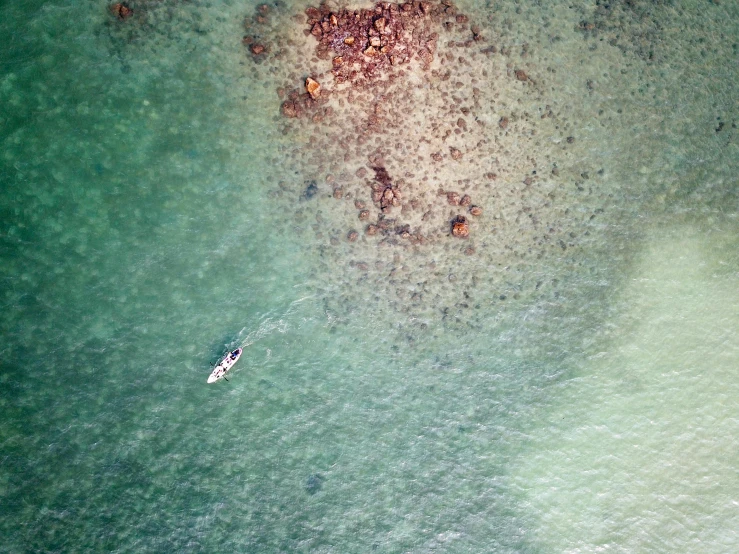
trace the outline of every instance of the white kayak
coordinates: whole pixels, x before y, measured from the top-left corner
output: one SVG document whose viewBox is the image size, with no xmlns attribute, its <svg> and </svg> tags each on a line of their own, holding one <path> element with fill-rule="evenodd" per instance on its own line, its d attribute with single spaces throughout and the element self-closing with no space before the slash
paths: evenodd
<svg viewBox="0 0 739 554">
<path fill-rule="evenodd" d="M 243 351 L 242 347 L 237 349 L 227 354 L 224 359 L 222 359 L 214 369 L 208 378 L 207 383 L 214 383 L 225 377 L 226 373 L 233 367 L 240 357 Z"/>
</svg>

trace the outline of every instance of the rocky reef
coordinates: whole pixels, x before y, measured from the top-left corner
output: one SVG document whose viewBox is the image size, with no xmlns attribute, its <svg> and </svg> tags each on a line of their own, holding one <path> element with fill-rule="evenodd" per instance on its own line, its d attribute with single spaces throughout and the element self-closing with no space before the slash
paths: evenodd
<svg viewBox="0 0 739 554">
<path fill-rule="evenodd" d="M 276 130 L 285 137 L 286 157 L 271 160 L 276 186 L 270 194 L 283 213 L 293 212 L 288 228 L 314 249 L 324 285 L 334 291 L 325 301 L 339 312 L 351 308 L 353 295 L 368 295 L 415 314 L 438 310 L 442 306 L 472 306 L 473 295 L 494 304 L 547 290 L 547 278 L 542 278 L 540 266 L 548 259 L 575 258 L 577 246 L 601 211 L 608 193 L 601 185 L 602 170 L 577 161 L 588 147 L 566 109 L 551 95 L 553 68 L 532 61 L 533 46 L 502 38 L 491 29 L 492 11 L 484 18 L 464 14 L 449 0 L 441 2 L 379 2 L 364 10 L 326 3 L 297 14 L 271 12 L 263 19 L 259 6 L 246 20 L 245 53 L 251 80 L 272 85 L 279 101 L 274 104 Z M 350 272 L 335 269 L 349 265 Z"/>
<path fill-rule="evenodd" d="M 352 10 L 345 8 L 333 10 L 326 4 L 306 9 L 306 33 L 317 41 L 314 52 L 317 59 L 331 61 L 331 88 L 327 89 L 313 76 L 306 77 L 303 87 L 293 89 L 289 92 L 279 91 L 289 97 L 281 103 L 280 110 L 285 118 L 308 118 L 316 124 L 334 113 L 330 105 L 331 95 L 348 96 L 354 92 L 375 89 L 384 86 L 390 87 L 399 79 L 405 77 L 403 67 L 416 63 L 421 71 L 429 71 L 438 47 L 439 33 L 435 29 L 446 23 L 464 25 L 468 20 L 449 0 L 440 3 L 420 2 L 395 3 L 379 2 L 371 9 Z M 377 164 L 370 167 L 375 173 L 374 179 L 365 181 L 371 192 L 370 197 L 379 217 L 365 229 L 367 235 L 396 236 L 410 240 L 415 244 L 424 243 L 421 231 L 411 232 L 411 224 L 388 218 L 392 208 L 402 208 L 404 204 L 401 189 L 402 180 L 393 180 L 384 166 Z M 367 120 L 367 126 L 381 133 L 383 125 L 381 114 L 384 102 L 382 97 Z M 448 149 L 451 160 L 462 160 L 463 151 L 451 145 Z M 451 205 L 466 207 L 471 204 L 471 197 L 466 194 L 455 202 L 449 201 Z M 470 43 L 484 41 L 479 29 L 475 27 L 468 38 Z M 369 220 L 370 212 L 363 208 L 358 215 L 361 220 Z M 457 125 L 459 129 L 466 129 L 466 120 L 458 117 Z M 245 36 L 245 42 L 254 54 L 254 41 Z M 436 153 L 431 156 L 434 161 L 442 161 L 443 155 Z M 358 177 L 366 177 L 366 170 L 362 169 L 357 173 Z M 476 215 L 481 215 L 481 208 L 476 208 Z M 260 55 L 264 50 L 260 43 Z M 415 199 L 409 196 L 408 203 Z"/>
</svg>

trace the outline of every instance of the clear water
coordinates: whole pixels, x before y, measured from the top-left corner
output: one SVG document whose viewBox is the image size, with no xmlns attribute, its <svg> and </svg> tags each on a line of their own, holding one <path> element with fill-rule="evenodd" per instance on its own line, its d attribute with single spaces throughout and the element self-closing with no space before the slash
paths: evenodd
<svg viewBox="0 0 739 554">
<path fill-rule="evenodd" d="M 23 2 L 0 5 L 0 260 L 2 307 L 0 311 L 0 552 L 134 551 L 139 552 L 732 552 L 738 549 L 739 326 L 737 164 L 739 7 L 733 2 L 612 2 L 607 9 L 587 2 L 459 3 L 499 52 L 451 65 L 455 78 L 440 83 L 416 67 L 390 93 L 400 121 L 358 143 L 342 143 L 356 129 L 350 109 L 335 102 L 336 117 L 322 123 L 281 119 L 276 89 L 327 69 L 304 48 L 303 26 L 292 19 L 309 4 L 274 4 L 263 37 L 289 46 L 282 57 L 255 64 L 240 42 L 255 4 L 228 1 L 132 2 L 138 16 L 120 24 L 100 1 Z M 408 216 L 429 238 L 426 245 L 388 244 L 367 236 L 349 244 L 346 231 L 362 228 L 352 201 L 367 191 L 353 175 L 381 147 L 390 172 L 406 175 L 408 191 L 430 205 L 431 220 Z M 432 149 L 450 146 L 435 134 L 451 118 L 446 88 L 458 79 L 461 96 L 473 86 L 482 89 L 473 115 L 484 124 L 451 137 L 468 150 L 459 164 L 429 162 Z M 447 204 L 435 200 L 437 187 L 468 189 L 485 211 L 465 243 L 447 236 Z M 205 386 L 211 364 L 237 343 L 248 347 L 228 382 Z M 300 199 L 311 179 L 317 182 L 318 196 Z M 511 73 L 521 66 L 533 80 L 523 85 Z M 331 198 L 336 183 L 355 198 Z M 492 183 L 479 177 L 492 168 L 499 174 Z M 497 125 L 501 115 L 512 121 L 504 134 Z M 536 169 L 533 187 L 521 182 Z"/>
</svg>

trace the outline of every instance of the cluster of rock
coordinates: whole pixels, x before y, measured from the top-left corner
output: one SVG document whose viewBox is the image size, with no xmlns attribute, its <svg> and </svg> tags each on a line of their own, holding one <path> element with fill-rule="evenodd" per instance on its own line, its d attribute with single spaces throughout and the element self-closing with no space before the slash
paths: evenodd
<svg viewBox="0 0 739 554">
<path fill-rule="evenodd" d="M 453 206 L 457 206 L 468 207 L 469 215 L 478 216 L 482 215 L 483 211 L 481 207 L 472 204 L 472 200 L 470 196 L 466 194 L 460 197 L 459 193 L 452 191 L 440 191 L 441 194 L 445 195 L 449 204 Z M 461 238 L 467 238 L 469 235 L 469 223 L 467 218 L 462 215 L 458 215 L 451 220 L 451 234 L 456 237 Z"/>
<path fill-rule="evenodd" d="M 410 239 L 413 244 L 421 244 L 426 239 L 418 232 L 411 232 L 410 224 L 404 224 L 389 217 L 393 207 L 401 207 L 403 197 L 400 190 L 400 184 L 393 180 L 384 166 L 378 165 L 372 167 L 375 174 L 373 180 L 366 182 L 370 189 L 372 202 L 379 211 L 378 217 L 376 221 L 367 225 L 364 232 L 370 236 L 379 235 L 396 235 L 406 239 Z M 473 204 L 470 196 L 466 194 L 461 196 L 456 191 L 439 191 L 439 195 L 446 197 L 449 205 L 467 207 L 469 215 L 480 216 L 483 212 L 481 207 Z M 467 238 L 470 232 L 468 219 L 462 215 L 458 215 L 450 221 L 452 237 Z M 355 200 L 355 207 L 359 210 L 358 217 L 362 222 L 370 219 L 370 212 L 363 201 Z M 351 230 L 348 235 L 349 241 L 354 242 L 358 237 L 357 231 Z M 357 173 L 357 177 L 365 177 L 367 173 L 366 169 L 360 169 Z M 338 189 L 334 189 L 334 198 L 342 198 L 337 193 Z"/>
<path fill-rule="evenodd" d="M 127 19 L 133 15 L 133 11 L 125 1 L 121 3 L 117 3 L 110 5 L 110 10 L 113 15 L 120 20 L 124 20 Z"/>
<path fill-rule="evenodd" d="M 474 216 L 482 215 L 482 208 L 472 204 L 472 200 L 470 196 L 466 194 L 460 197 L 459 193 L 452 191 L 441 191 L 442 194 L 446 196 L 448 203 L 453 206 L 469 207 L 469 213 Z"/>
<path fill-rule="evenodd" d="M 311 33 L 319 41 L 317 56 L 325 60 L 332 54 L 333 73 L 337 83 L 354 82 L 363 77 L 376 78 L 384 68 L 409 62 L 415 54 L 427 65 L 433 60 L 438 34 L 426 30 L 423 21 L 442 15 L 449 15 L 457 10 L 450 4 L 432 4 L 428 2 L 409 2 L 401 4 L 383 2 L 375 5 L 373 9 L 357 10 L 342 9 L 333 13 L 325 4 L 317 8 L 311 7 L 306 10 Z"/>
<path fill-rule="evenodd" d="M 318 59 L 331 60 L 332 83 L 327 91 L 319 81 L 317 75 L 309 76 L 300 88 L 287 93 L 287 99 L 281 104 L 281 115 L 290 118 L 299 118 L 308 115 L 316 122 L 321 121 L 321 113 L 330 114 L 332 109 L 328 106 L 329 94 L 343 91 L 368 89 L 372 86 L 383 86 L 402 74 L 401 66 L 415 62 L 426 71 L 434 59 L 439 35 L 434 29 L 446 28 L 455 23 L 466 29 L 467 17 L 458 13 L 451 0 L 443 0 L 439 3 L 413 1 L 399 4 L 380 1 L 371 9 L 351 10 L 343 8 L 334 11 L 326 5 L 306 9 L 308 32 L 318 41 L 315 53 Z M 376 220 L 370 222 L 371 214 L 367 204 L 359 198 L 354 201 L 359 220 L 366 223 L 364 230 L 366 235 L 394 236 L 409 240 L 411 244 L 422 244 L 427 240 L 418 229 L 411 231 L 411 226 L 390 215 L 394 208 L 418 207 L 413 199 L 405 200 L 401 189 L 402 183 L 392 179 L 382 162 L 370 161 L 374 177 L 365 181 L 371 192 L 371 203 L 375 206 Z M 467 215 L 455 214 L 448 222 L 450 236 L 466 239 L 470 234 L 470 222 L 466 216 L 480 216 L 483 208 L 473 205 L 470 195 L 450 191 L 440 191 L 450 205 L 467 208 Z M 456 161 L 463 159 L 463 151 L 449 145 L 449 156 Z M 358 240 L 359 232 L 351 228 L 345 237 L 351 242 Z M 483 40 L 478 29 L 473 27 L 470 42 Z M 343 197 L 343 188 L 335 187 L 332 195 L 338 199 Z M 259 56 L 263 51 L 255 52 L 254 45 L 259 43 L 252 41 L 249 46 L 253 56 Z M 456 126 L 466 131 L 466 120 L 459 118 Z M 356 173 L 359 178 L 367 177 L 367 169 L 363 168 Z M 444 157 L 438 152 L 431 156 L 436 161 L 441 161 Z M 310 198 L 312 191 L 308 188 L 302 198 Z M 279 93 L 284 99 L 285 90 L 281 89 Z"/>
<path fill-rule="evenodd" d="M 400 206 L 402 196 L 398 185 L 394 185 L 385 167 L 374 167 L 375 179 L 371 184 L 372 194 L 372 202 L 380 209 L 382 213 L 389 213 L 392 206 Z"/>
<path fill-rule="evenodd" d="M 343 9 L 332 11 L 326 4 L 307 8 L 305 12 L 310 32 L 318 41 L 316 56 L 320 59 L 331 59 L 335 86 L 346 82 L 355 87 L 361 87 L 364 81 L 374 81 L 386 76 L 389 68 L 409 63 L 414 59 L 419 60 L 426 69 L 433 61 L 437 46 L 438 33 L 432 31 L 432 23 L 439 23 L 443 18 L 454 17 L 459 21 L 467 21 L 466 16 L 459 14 L 450 0 L 443 0 L 441 4 L 419 1 L 401 3 L 378 2 L 372 9 L 353 10 Z M 281 107 L 281 114 L 286 117 L 299 117 L 316 107 L 313 103 L 319 96 L 299 89 L 291 91 Z M 251 48 L 254 55 L 254 44 Z"/>
<path fill-rule="evenodd" d="M 267 23 L 271 9 L 268 4 L 261 4 L 256 7 L 254 15 L 250 18 L 246 19 L 244 24 L 246 32 L 242 40 L 242 44 L 246 45 L 255 62 L 260 62 L 269 53 L 270 49 L 268 44 L 264 39 L 262 35 L 262 27 Z"/>
<path fill-rule="evenodd" d="M 319 101 L 321 100 L 322 87 L 320 83 L 311 77 L 305 79 L 304 88 L 304 93 L 299 90 L 294 90 L 288 93 L 288 99 L 281 104 L 280 110 L 282 115 L 289 118 L 298 118 L 307 113 L 313 113 L 313 120 L 317 122 L 321 119 L 315 112 L 318 107 L 324 103 Z"/>
</svg>

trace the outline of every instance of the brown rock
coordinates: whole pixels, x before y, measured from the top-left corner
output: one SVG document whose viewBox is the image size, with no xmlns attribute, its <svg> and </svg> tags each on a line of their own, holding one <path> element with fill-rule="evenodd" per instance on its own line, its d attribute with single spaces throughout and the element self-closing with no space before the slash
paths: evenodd
<svg viewBox="0 0 739 554">
<path fill-rule="evenodd" d="M 469 236 L 469 225 L 466 218 L 464 216 L 458 215 L 452 222 L 452 227 L 451 231 L 453 236 L 460 238 L 465 238 Z"/>
<path fill-rule="evenodd" d="M 386 23 L 386 19 L 383 17 L 381 17 L 374 21 L 374 25 L 375 29 L 381 33 L 384 31 Z"/>
<path fill-rule="evenodd" d="M 110 6 L 110 10 L 114 16 L 123 21 L 133 15 L 133 10 L 128 6 L 126 2 L 121 3 L 116 3 Z"/>
<path fill-rule="evenodd" d="M 265 51 L 265 46 L 261 44 L 257 43 L 255 43 L 250 45 L 250 51 L 251 51 L 253 55 L 257 56 L 264 53 Z"/>
<path fill-rule="evenodd" d="M 375 55 L 377 52 L 374 47 L 370 45 L 367 49 L 364 50 L 364 54 L 371 57 Z"/>
<path fill-rule="evenodd" d="M 471 203 L 471 198 L 470 196 L 465 194 L 460 200 L 459 203 L 460 206 L 469 206 Z"/>
<path fill-rule="evenodd" d="M 527 75 L 523 70 L 517 69 L 515 72 L 516 79 L 520 81 L 525 81 L 529 80 Z"/>
<path fill-rule="evenodd" d="M 295 103 L 289 100 L 286 101 L 281 104 L 281 112 L 284 117 L 297 118 L 299 114 Z"/>
<path fill-rule="evenodd" d="M 478 216 L 482 215 L 483 211 L 481 207 L 474 205 L 469 207 L 469 213 L 474 216 Z"/>
<path fill-rule="evenodd" d="M 306 90 L 310 95 L 314 99 L 319 98 L 321 91 L 321 85 L 316 81 L 312 78 L 308 77 L 305 82 L 305 86 Z"/>
<path fill-rule="evenodd" d="M 366 228 L 365 232 L 367 233 L 365 234 L 372 236 L 372 235 L 376 235 L 378 231 L 378 227 L 377 226 L 373 224 L 369 224 Z"/>
<path fill-rule="evenodd" d="M 370 214 L 369 210 L 368 210 L 364 209 L 366 210 L 361 210 L 359 213 L 359 219 L 361 220 L 365 220 L 369 219 Z"/>
<path fill-rule="evenodd" d="M 433 55 L 428 49 L 424 48 L 423 48 L 419 50 L 418 55 L 421 60 L 426 64 L 429 65 L 433 60 Z"/>
<path fill-rule="evenodd" d="M 322 16 L 321 11 L 318 9 L 314 7 L 308 7 L 305 11 L 305 13 L 309 20 L 319 20 Z"/>
<path fill-rule="evenodd" d="M 350 46 L 353 45 L 355 40 L 353 36 L 349 36 L 345 38 L 344 41 L 345 44 Z"/>
<path fill-rule="evenodd" d="M 334 188 L 333 193 L 333 197 L 336 199 L 341 199 L 343 196 L 344 190 L 343 192 L 343 187 L 339 186 L 338 186 Z"/>
<path fill-rule="evenodd" d="M 450 147 L 450 152 L 451 156 L 454 160 L 458 160 L 462 158 L 463 155 L 461 151 L 456 148 L 452 147 Z"/>
<path fill-rule="evenodd" d="M 366 206 L 367 205 L 363 202 L 359 200 L 355 200 L 354 202 L 355 208 L 359 210 L 363 210 Z"/>
<path fill-rule="evenodd" d="M 460 204 L 460 195 L 456 192 L 451 191 L 446 193 L 448 203 L 451 205 L 456 206 Z"/>
<path fill-rule="evenodd" d="M 434 152 L 436 153 L 432 153 L 431 156 L 433 160 L 438 162 L 442 161 L 443 157 L 441 153 L 439 152 Z"/>
<path fill-rule="evenodd" d="M 506 117 L 501 117 L 499 121 L 499 126 L 500 128 L 506 130 L 509 124 L 509 119 Z"/>
<path fill-rule="evenodd" d="M 341 56 L 337 56 L 333 58 L 332 62 L 334 67 L 337 67 L 342 65 L 343 63 L 343 57 Z"/>
<path fill-rule="evenodd" d="M 347 237 L 348 241 L 351 242 L 355 242 L 358 238 L 358 232 L 354 230 L 352 230 L 348 232 Z"/>
</svg>

